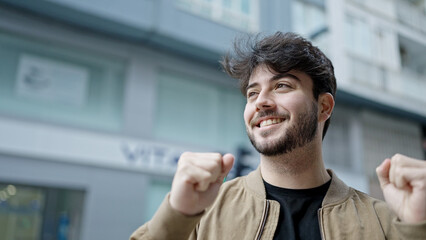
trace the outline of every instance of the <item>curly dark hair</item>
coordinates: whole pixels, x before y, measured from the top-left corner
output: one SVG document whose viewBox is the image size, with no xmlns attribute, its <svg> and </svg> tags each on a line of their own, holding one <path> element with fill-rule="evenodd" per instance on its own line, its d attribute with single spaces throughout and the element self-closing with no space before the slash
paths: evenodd
<svg viewBox="0 0 426 240">
<path fill-rule="evenodd" d="M 336 93 L 336 79 L 334 73 L 334 68 L 332 63 L 323 52 L 309 41 L 297 34 L 289 32 L 288 33 L 276 32 L 275 34 L 261 38 L 261 35 L 251 36 L 234 41 L 234 54 L 229 53 L 224 56 L 220 63 L 227 74 L 231 77 L 240 80 L 240 89 L 244 96 L 246 96 L 246 89 L 251 75 L 257 66 L 264 64 L 273 71 L 279 73 L 285 73 L 291 70 L 297 70 L 305 73 L 310 76 L 313 81 L 313 95 L 316 101 L 321 93 L 330 93 L 334 98 Z M 330 122 L 330 117 L 325 123 L 322 137 L 324 138 Z"/>
</svg>

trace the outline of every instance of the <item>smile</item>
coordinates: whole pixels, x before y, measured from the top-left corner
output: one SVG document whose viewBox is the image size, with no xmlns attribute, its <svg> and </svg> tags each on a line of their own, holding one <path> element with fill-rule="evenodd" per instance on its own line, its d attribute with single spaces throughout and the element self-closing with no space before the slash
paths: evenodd
<svg viewBox="0 0 426 240">
<path fill-rule="evenodd" d="M 271 125 L 280 123 L 284 121 L 284 119 L 278 118 L 273 118 L 275 119 L 270 119 L 264 120 L 259 123 L 258 127 L 262 128 L 263 127 L 269 126 Z"/>
</svg>

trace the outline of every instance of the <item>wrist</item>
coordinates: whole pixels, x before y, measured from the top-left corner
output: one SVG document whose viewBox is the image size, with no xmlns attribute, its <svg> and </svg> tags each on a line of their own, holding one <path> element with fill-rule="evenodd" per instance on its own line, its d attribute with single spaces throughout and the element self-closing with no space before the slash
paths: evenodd
<svg viewBox="0 0 426 240">
<path fill-rule="evenodd" d="M 168 202 L 171 209 L 178 213 L 183 215 L 187 217 L 194 217 L 200 215 L 204 213 L 204 209 L 199 210 L 189 206 L 187 207 L 183 207 L 181 206 L 186 204 L 180 204 L 173 199 L 171 193 L 169 196 Z"/>
</svg>

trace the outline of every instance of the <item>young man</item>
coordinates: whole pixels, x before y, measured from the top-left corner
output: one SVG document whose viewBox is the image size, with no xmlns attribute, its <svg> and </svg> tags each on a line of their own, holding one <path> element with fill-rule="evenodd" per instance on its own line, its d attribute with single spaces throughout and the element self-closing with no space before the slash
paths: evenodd
<svg viewBox="0 0 426 240">
<path fill-rule="evenodd" d="M 296 34 L 279 32 L 244 46 L 235 45 L 235 55 L 225 57 L 222 63 L 226 72 L 231 76 L 240 80 L 242 93 L 247 97 L 244 117 L 247 133 L 254 147 L 260 154 L 260 167 L 248 175 L 222 184 L 224 178 L 232 168 L 234 157 L 230 154 L 221 155 L 217 153 L 184 153 L 180 158 L 170 194 L 166 198 L 151 221 L 142 226 L 133 233 L 131 240 L 150 239 L 377 239 L 426 239 L 426 162 L 398 155 L 386 160 L 376 169 L 387 204 L 347 186 L 330 170 L 325 169 L 322 157 L 322 139 L 326 133 L 335 102 L 336 83 L 332 63 L 321 51 Z"/>
</svg>

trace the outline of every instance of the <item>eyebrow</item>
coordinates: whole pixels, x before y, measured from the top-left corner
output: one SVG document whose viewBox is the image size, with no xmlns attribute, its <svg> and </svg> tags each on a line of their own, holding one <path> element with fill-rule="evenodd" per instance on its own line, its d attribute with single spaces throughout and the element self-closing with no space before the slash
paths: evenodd
<svg viewBox="0 0 426 240">
<path fill-rule="evenodd" d="M 295 80 L 299 82 L 301 82 L 301 80 L 296 76 L 292 74 L 288 73 L 281 73 L 276 75 L 275 75 L 269 79 L 269 82 L 272 82 L 277 81 L 283 78 L 290 78 Z M 246 88 L 246 93 L 247 91 L 247 90 L 260 84 L 256 82 L 255 83 L 249 84 Z"/>
</svg>

